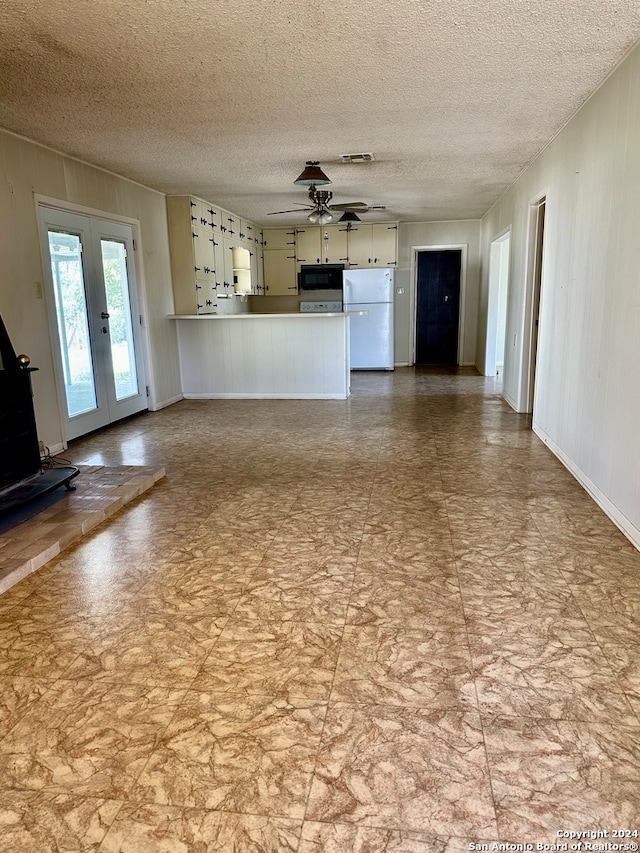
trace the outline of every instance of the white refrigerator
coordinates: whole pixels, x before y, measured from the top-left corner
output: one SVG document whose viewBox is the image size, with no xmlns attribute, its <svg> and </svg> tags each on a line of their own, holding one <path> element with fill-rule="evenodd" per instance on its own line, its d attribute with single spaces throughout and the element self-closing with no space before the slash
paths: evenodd
<svg viewBox="0 0 640 853">
<path fill-rule="evenodd" d="M 350 361 L 351 369 L 367 369 L 394 370 L 393 306 L 394 290 L 394 269 L 348 269 L 343 272 L 343 302 L 345 311 L 366 311 L 366 315 L 350 317 Z"/>
</svg>

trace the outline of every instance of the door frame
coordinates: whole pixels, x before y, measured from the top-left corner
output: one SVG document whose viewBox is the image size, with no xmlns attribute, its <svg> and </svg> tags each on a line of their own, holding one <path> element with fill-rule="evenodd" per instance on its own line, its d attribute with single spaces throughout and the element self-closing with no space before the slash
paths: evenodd
<svg viewBox="0 0 640 853">
<path fill-rule="evenodd" d="M 462 366 L 466 365 L 463 360 L 465 316 L 468 243 L 458 243 L 456 244 L 437 244 L 411 247 L 411 274 L 410 279 L 409 310 L 411 321 L 409 340 L 410 365 L 415 365 L 416 357 L 417 292 L 418 264 L 418 253 L 428 251 L 461 250 L 460 288 L 459 307 L 458 334 L 457 365 Z"/>
<path fill-rule="evenodd" d="M 44 246 L 48 245 L 46 231 L 43 227 L 40 207 L 53 208 L 65 212 L 131 226 L 134 243 L 133 262 L 134 266 L 138 307 L 142 320 L 140 324 L 142 369 L 147 392 L 147 402 L 150 410 L 155 407 L 154 379 L 153 375 L 148 327 L 148 303 L 146 293 L 141 237 L 140 221 L 132 218 L 50 197 L 33 192 L 35 212 L 39 239 L 42 282 L 46 281 Z M 56 308 L 48 294 L 48 288 L 43 287 L 43 296 L 49 321 L 48 327 L 58 405 L 58 419 L 63 440 L 61 449 L 66 449 L 68 445 L 66 434 L 64 382 L 59 341 L 53 339 L 51 330 L 57 327 Z"/>
<path fill-rule="evenodd" d="M 539 349 L 543 301 L 543 283 L 545 275 L 548 235 L 549 192 L 546 187 L 530 198 L 527 207 L 527 234 L 525 266 L 525 289 L 523 303 L 522 328 L 521 368 L 518 399 L 518 412 L 533 414 L 535 406 L 535 374 L 534 351 Z M 536 262 L 539 208 L 543 203 L 545 207 L 542 251 L 539 266 Z M 537 333 L 534 327 L 536 318 L 536 302 L 538 323 Z"/>
<path fill-rule="evenodd" d="M 505 336 L 505 350 L 503 360 L 503 383 L 507 357 L 506 336 L 506 329 L 509 313 L 509 302 L 511 290 L 512 260 L 512 226 L 509 225 L 490 240 L 489 249 L 488 291 L 484 375 L 496 377 L 496 347 L 499 331 L 499 299 L 501 291 L 501 263 L 503 259 L 504 243 L 509 240 L 507 262 L 506 303 L 506 314 L 502 331 Z M 500 262 L 497 266 L 496 261 Z"/>
</svg>

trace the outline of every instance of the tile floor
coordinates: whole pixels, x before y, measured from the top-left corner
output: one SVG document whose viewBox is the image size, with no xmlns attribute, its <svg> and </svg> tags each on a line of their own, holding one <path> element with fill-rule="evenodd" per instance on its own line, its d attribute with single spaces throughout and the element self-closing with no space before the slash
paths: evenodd
<svg viewBox="0 0 640 853">
<path fill-rule="evenodd" d="M 458 375 L 402 369 L 392 374 L 354 374 L 350 401 L 184 401 L 74 445 L 68 454 L 76 464 L 165 466 L 167 476 L 144 495 L 0 597 L 0 853 L 420 853 L 469 851 L 472 845 L 558 843 L 557 832 L 640 830 L 640 711 L 639 646 L 640 555 L 500 397 L 491 381 L 464 370 Z"/>
</svg>

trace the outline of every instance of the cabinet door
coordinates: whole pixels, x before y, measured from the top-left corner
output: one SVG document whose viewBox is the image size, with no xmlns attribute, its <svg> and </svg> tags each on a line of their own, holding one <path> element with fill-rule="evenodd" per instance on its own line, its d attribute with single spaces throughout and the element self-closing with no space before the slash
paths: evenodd
<svg viewBox="0 0 640 853">
<path fill-rule="evenodd" d="M 324 227 L 319 229 L 322 233 L 322 263 L 327 263 L 331 264 L 344 263 L 346 267 L 348 263 L 348 231 L 346 226 L 334 225 Z"/>
<path fill-rule="evenodd" d="M 321 237 L 322 228 L 310 226 L 306 228 L 296 229 L 295 236 L 295 253 L 298 264 L 312 265 L 321 263 L 322 254 Z"/>
<path fill-rule="evenodd" d="M 215 277 L 218 294 L 227 294 L 233 291 L 233 246 L 230 241 L 221 236 L 217 236 L 214 248 L 215 252 Z"/>
<path fill-rule="evenodd" d="M 235 239 L 238 238 L 240 222 L 238 217 L 223 209 L 220 209 L 220 230 L 224 236 Z"/>
<path fill-rule="evenodd" d="M 253 293 L 262 295 L 264 282 L 263 271 L 263 253 L 262 249 L 256 246 L 250 250 L 251 281 Z"/>
<path fill-rule="evenodd" d="M 215 281 L 215 262 L 210 230 L 196 226 L 192 230 L 194 246 L 195 279 L 202 281 Z"/>
<path fill-rule="evenodd" d="M 250 222 L 241 219 L 239 223 L 239 237 L 243 244 L 248 244 L 257 245 L 258 241 L 257 236 L 260 230 Z"/>
<path fill-rule="evenodd" d="M 372 258 L 372 226 L 369 224 L 360 223 L 350 229 L 348 235 L 348 266 L 360 268 L 370 266 Z"/>
<path fill-rule="evenodd" d="M 264 250 L 264 282 L 266 295 L 291 295 L 297 293 L 297 268 L 295 254 L 289 249 L 272 250 Z"/>
<path fill-rule="evenodd" d="M 397 266 L 397 225 L 393 225 L 382 223 L 371 225 L 372 231 L 372 254 L 373 266 L 384 268 Z"/>
<path fill-rule="evenodd" d="M 290 250 L 289 254 L 295 255 L 295 230 L 288 228 L 283 228 L 279 229 L 263 229 L 263 245 L 265 249 L 283 250 L 285 249 Z"/>
</svg>

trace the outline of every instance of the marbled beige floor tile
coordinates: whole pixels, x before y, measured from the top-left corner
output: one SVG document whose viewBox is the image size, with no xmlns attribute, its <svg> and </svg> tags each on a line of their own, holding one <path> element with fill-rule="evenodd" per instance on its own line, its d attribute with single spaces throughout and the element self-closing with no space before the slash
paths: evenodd
<svg viewBox="0 0 640 853">
<path fill-rule="evenodd" d="M 558 586 L 545 587 L 521 582 L 514 582 L 503 587 L 494 584 L 481 587 L 469 586 L 461 582 L 461 594 L 469 633 L 483 634 L 486 625 L 509 628 L 521 624 L 523 629 L 537 633 L 537 622 L 544 626 L 551 617 L 559 622 L 566 617 L 579 619 L 584 615 L 568 589 Z"/>
<path fill-rule="evenodd" d="M 448 530 L 448 519 L 446 511 L 443 506 L 433 506 L 421 510 L 415 509 L 411 510 L 374 505 L 369 508 L 366 517 L 364 532 L 368 534 L 406 533 L 411 534 L 416 532 L 422 535 L 431 535 L 441 533 Z"/>
<path fill-rule="evenodd" d="M 267 552 L 273 541 L 273 534 L 267 533 L 244 532 L 240 533 L 214 529 L 200 532 L 189 540 L 185 540 L 181 547 L 196 557 L 222 562 L 237 564 L 258 564 Z"/>
<path fill-rule="evenodd" d="M 31 615 L 25 617 L 19 607 L 17 612 L 13 610 L 8 619 L 0 623 L 0 674 L 40 677 L 55 679 L 81 654 L 87 652 L 96 641 L 100 631 L 97 617 L 92 618 L 80 615 L 74 616 L 61 616 L 56 620 L 53 613 L 48 612 L 45 618 L 35 618 Z"/>
<path fill-rule="evenodd" d="M 301 821 L 285 818 L 227 813 L 202 809 L 150 804 L 135 805 L 127 803 L 122 808 L 99 849 L 99 853 L 250 853 L 297 853 Z"/>
<path fill-rule="evenodd" d="M 319 571 L 313 574 L 308 573 L 300 576 L 295 572 L 289 571 L 280 575 L 273 571 L 258 568 L 240 598 L 234 612 L 235 617 L 249 619 L 267 621 L 282 620 L 294 620 L 299 622 L 344 624 L 354 575 L 332 575 Z"/>
<path fill-rule="evenodd" d="M 480 720 L 476 711 L 430 711 L 389 706 L 350 705 L 339 703 L 329 708 L 315 770 L 306 816 L 310 820 L 343 823 L 425 833 L 440 836 L 495 838 L 497 832 Z"/>
<path fill-rule="evenodd" d="M 227 624 L 193 682 L 193 689 L 253 695 L 276 696 L 322 700 L 328 698 L 338 657 L 342 628 L 321 623 L 315 624 L 287 621 L 266 622 L 242 619 L 234 616 Z"/>
<path fill-rule="evenodd" d="M 212 570 L 192 571 L 178 576 L 167 577 L 163 574 L 150 579 L 139 591 L 135 599 L 134 607 L 148 614 L 152 613 L 187 617 L 191 614 L 212 616 L 221 618 L 233 613 L 248 583 L 248 579 L 253 573 L 253 569 L 240 571 L 235 573 L 229 568 Z M 134 608 L 126 607 L 127 613 Z"/>
<path fill-rule="evenodd" d="M 421 535 L 417 530 L 412 534 L 395 532 L 380 534 L 364 533 L 359 554 L 359 559 L 368 559 L 387 558 L 420 566 L 452 559 L 454 554 L 448 529 L 436 533 L 431 532 Z"/>
<path fill-rule="evenodd" d="M 146 763 L 159 738 L 176 711 L 185 691 L 137 686 L 58 680 L 47 693 L 46 701 L 33 703 L 13 729 L 0 742 L 0 775 L 3 787 L 105 797 L 120 800 L 127 795 Z"/>
<path fill-rule="evenodd" d="M 360 571 L 356 573 L 347 613 L 347 625 L 394 625 L 431 630 L 436 627 L 459 626 L 465 624 L 459 585 L 456 576 L 448 576 L 441 578 L 422 577 L 418 572 L 390 572 L 380 573 Z"/>
<path fill-rule="evenodd" d="M 330 701 L 373 704 L 387 704 L 408 707 L 443 709 L 461 709 L 468 704 L 477 707 L 475 689 L 471 673 L 471 661 L 465 629 L 451 629 L 447 631 L 363 626 L 347 626 L 344 631 Z"/>
<path fill-rule="evenodd" d="M 287 563 L 292 566 L 300 562 L 316 565 L 339 564 L 343 565 L 350 563 L 355 565 L 359 552 L 360 542 L 359 537 L 350 538 L 338 537 L 326 540 L 323 536 L 299 538 L 294 537 L 288 538 L 277 536 L 266 553 L 262 565 L 268 565 L 275 562 Z"/>
<path fill-rule="evenodd" d="M 292 700 L 190 692 L 153 752 L 140 777 L 131 798 L 137 802 L 205 808 L 220 811 L 286 817 L 301 819 L 304 815 L 314 763 L 326 711 L 326 704 L 301 699 Z"/>
<path fill-rule="evenodd" d="M 42 678 L 27 677 L 16 675 L 0 675 L 0 741 L 22 717 L 29 706 L 43 696 L 52 685 L 52 681 Z"/>
<path fill-rule="evenodd" d="M 500 837 L 535 843 L 540 842 L 555 843 L 557 829 L 575 827 L 592 829 L 637 828 L 640 821 L 640 766 L 638 762 L 640 747 L 640 730 L 615 725 L 505 717 L 484 719 L 485 737 Z"/>
<path fill-rule="evenodd" d="M 382 827 L 373 828 L 343 823 L 325 823 L 305 820 L 302 827 L 302 833 L 298 853 L 469 853 L 469 838 L 438 838 L 426 833 L 392 830 Z"/>
<path fill-rule="evenodd" d="M 357 554 L 347 555 L 333 555 L 329 549 L 318 553 L 309 544 L 291 543 L 280 543 L 276 542 L 271 547 L 255 572 L 254 577 L 264 574 L 277 578 L 296 580 L 304 578 L 314 578 L 319 574 L 326 577 L 335 576 L 344 577 L 355 573 L 358 560 Z"/>
<path fill-rule="evenodd" d="M 640 625 L 640 582 L 633 583 L 629 582 L 623 584 L 609 581 L 601 581 L 590 584 L 576 584 L 571 581 L 568 585 L 589 624 L 607 626 L 613 625 L 636 626 Z"/>
<path fill-rule="evenodd" d="M 623 725 L 637 725 L 637 719 L 609 663 L 596 643 L 580 644 L 531 636 L 524 637 L 515 635 L 506 638 L 469 635 L 475 680 L 481 711 L 514 716 L 604 722 L 614 719 Z"/>
<path fill-rule="evenodd" d="M 127 615 L 126 621 L 122 612 L 112 619 L 103 619 L 102 631 L 97 639 L 81 651 L 64 673 L 64 678 L 164 686 L 188 686 L 196 675 L 223 628 L 227 618 L 195 613 L 178 618 L 174 613 L 155 612 L 144 613 L 136 612 Z"/>
<path fill-rule="evenodd" d="M 97 853 L 100 844 L 122 805 L 119 801 L 84 796 L 28 791 L 2 790 L 0 797 L 0 853 L 72 853 Z"/>
<path fill-rule="evenodd" d="M 619 634 L 612 630 L 606 639 L 600 639 L 599 643 L 604 655 L 613 671 L 617 682 L 627 698 L 639 719 L 640 719 L 640 637 L 637 633 L 635 638 L 627 638 L 626 643 L 624 633 Z"/>
</svg>

